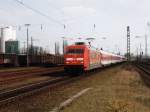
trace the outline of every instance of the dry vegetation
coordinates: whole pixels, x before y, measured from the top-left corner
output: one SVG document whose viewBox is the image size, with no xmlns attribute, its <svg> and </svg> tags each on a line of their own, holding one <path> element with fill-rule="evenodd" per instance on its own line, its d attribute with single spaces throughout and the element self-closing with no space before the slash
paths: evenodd
<svg viewBox="0 0 150 112">
<path fill-rule="evenodd" d="M 12 68 L 8 68 L 4 67 L 6 68 L 0 68 L 0 72 L 11 72 L 16 71 L 27 70 L 31 70 L 41 68 L 39 67 L 27 67 L 29 68 L 25 67 L 18 67 L 14 68 L 16 67 Z"/>
<path fill-rule="evenodd" d="M 68 107 L 64 110 L 61 111 L 66 112 L 150 112 L 150 90 L 149 88 L 145 86 L 144 82 L 142 81 L 140 76 L 138 72 L 136 72 L 133 66 L 129 65 L 130 66 L 125 65 L 120 68 L 117 68 L 115 72 L 114 71 L 114 70 L 107 72 L 107 78 L 109 75 L 109 78 L 101 80 L 97 77 L 95 80 L 95 84 L 92 84 L 94 89 L 82 97 L 77 101 L 73 103 L 74 104 L 69 107 Z"/>
</svg>

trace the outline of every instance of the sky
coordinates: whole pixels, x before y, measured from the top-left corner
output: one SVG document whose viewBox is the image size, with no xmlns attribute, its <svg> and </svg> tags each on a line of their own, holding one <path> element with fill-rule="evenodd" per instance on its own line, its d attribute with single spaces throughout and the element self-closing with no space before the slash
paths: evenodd
<svg viewBox="0 0 150 112">
<path fill-rule="evenodd" d="M 20 42 L 21 46 L 23 46 L 23 42 L 26 41 L 26 28 L 23 24 L 31 24 L 29 28 L 29 37 L 33 37 L 34 41 L 34 45 L 38 45 L 43 47 L 53 53 L 54 51 L 54 44 L 57 40 L 62 46 L 62 37 L 66 37 L 69 43 L 73 43 L 75 41 L 83 41 L 87 38 L 96 38 L 92 43 L 93 46 L 100 48 L 102 48 L 107 51 L 112 52 L 121 52 L 122 54 L 126 52 L 126 34 L 127 36 L 126 27 L 130 25 L 131 35 L 131 49 L 132 53 L 136 53 L 141 43 L 143 51 L 145 47 L 144 40 L 145 33 L 148 35 L 148 42 L 150 37 L 150 29 L 147 25 L 148 22 L 150 22 L 150 6 L 149 8 L 150 0 L 19 0 L 28 6 L 40 12 L 46 16 L 42 16 L 30 9 L 25 7 L 14 0 L 0 0 L 0 26 L 5 26 L 12 25 L 16 28 L 17 32 L 17 38 Z M 137 36 L 141 36 L 141 38 L 134 38 Z M 150 47 L 150 43 L 148 43 L 148 47 Z M 64 23 L 66 27 L 64 30 Z M 42 23 L 42 29 L 40 28 Z M 96 27 L 94 29 L 94 23 Z M 103 39 L 104 36 L 107 39 Z M 77 38 L 83 38 L 80 40 Z"/>
</svg>

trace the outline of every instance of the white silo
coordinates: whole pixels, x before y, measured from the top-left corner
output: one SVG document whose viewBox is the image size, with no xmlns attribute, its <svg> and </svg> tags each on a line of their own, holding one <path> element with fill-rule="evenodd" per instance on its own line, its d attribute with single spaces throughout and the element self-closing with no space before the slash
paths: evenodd
<svg viewBox="0 0 150 112">
<path fill-rule="evenodd" d="M 0 52 L 5 53 L 5 41 L 12 40 L 16 40 L 16 32 L 15 28 L 14 30 L 12 26 L 8 26 L 8 27 L 1 28 L 1 33 L 0 37 L 1 35 L 0 42 Z"/>
<path fill-rule="evenodd" d="M 3 31 L 1 27 L 0 32 L 0 53 L 3 53 L 3 40 L 2 35 L 3 37 Z"/>
</svg>

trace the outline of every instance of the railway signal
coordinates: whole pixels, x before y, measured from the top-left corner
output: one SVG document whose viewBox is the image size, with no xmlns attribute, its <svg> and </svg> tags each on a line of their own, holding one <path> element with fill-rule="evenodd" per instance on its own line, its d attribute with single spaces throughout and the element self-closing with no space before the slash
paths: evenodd
<svg viewBox="0 0 150 112">
<path fill-rule="evenodd" d="M 145 58 L 147 58 L 148 54 L 148 47 L 146 46 L 148 46 L 147 42 L 148 44 L 147 39 L 147 35 L 142 36 L 135 36 L 135 38 L 143 38 L 144 37 L 145 39 Z M 141 44 L 140 45 L 141 47 Z M 141 52 L 141 51 L 140 50 L 140 52 Z"/>
<path fill-rule="evenodd" d="M 94 39 L 95 41 L 95 38 L 86 38 L 86 40 L 87 40 L 90 47 L 91 47 L 91 43 Z"/>
</svg>

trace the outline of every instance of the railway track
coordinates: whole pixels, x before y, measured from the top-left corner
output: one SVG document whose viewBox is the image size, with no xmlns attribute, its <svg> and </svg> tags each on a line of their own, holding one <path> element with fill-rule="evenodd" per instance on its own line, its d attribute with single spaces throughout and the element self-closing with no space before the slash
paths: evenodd
<svg viewBox="0 0 150 112">
<path fill-rule="evenodd" d="M 145 63 L 140 63 L 142 64 L 135 64 L 138 68 L 147 74 L 150 75 L 150 68 L 149 64 Z"/>
<path fill-rule="evenodd" d="M 15 99 L 24 97 L 25 96 L 33 94 L 44 89 L 49 88 L 55 87 L 64 83 L 68 83 L 66 82 L 72 79 L 71 78 L 67 76 L 63 76 L 65 77 L 56 77 L 52 79 L 46 80 L 44 81 L 31 84 L 30 84 L 13 89 L 4 91 L 1 91 L 0 94 L 0 104 L 3 104 L 8 103 L 15 100 Z M 62 75 L 65 75 L 65 73 L 62 73 Z"/>
<path fill-rule="evenodd" d="M 35 72 L 39 72 L 47 70 L 51 70 L 63 68 L 64 67 L 53 67 L 51 68 L 37 68 L 29 69 L 31 68 L 27 69 L 22 69 L 24 70 L 20 69 L 22 70 L 10 71 L 6 71 L 0 72 L 0 77 L 4 77 L 2 78 L 6 77 L 10 77 L 14 76 L 27 74 L 33 72 L 31 73 Z"/>
<path fill-rule="evenodd" d="M 50 75 L 48 76 L 53 75 L 54 72 L 62 72 L 63 70 L 63 69 L 61 66 L 60 68 L 54 69 L 47 69 L 39 71 L 39 70 L 26 73 L 27 72 L 21 72 L 20 74 L 18 73 L 17 75 L 13 75 L 9 77 L 2 77 L 1 75 L 0 79 L 1 77 L 0 81 L 0 84 L 5 84 L 15 82 L 23 79 L 30 78 L 36 76 L 48 75 Z"/>
<path fill-rule="evenodd" d="M 27 85 L 17 88 L 9 90 L 3 91 L 0 92 L 0 105 L 6 104 L 14 101 L 17 99 L 22 98 L 26 96 L 29 96 L 37 93 L 41 91 L 45 90 L 49 88 L 50 89 L 55 89 L 57 87 L 63 86 L 63 85 L 71 83 L 80 79 L 81 79 L 81 80 L 94 74 L 97 72 L 100 72 L 102 69 L 97 69 L 97 70 L 93 72 L 94 71 L 86 73 L 86 75 L 84 74 L 75 76 L 75 73 L 74 75 L 72 74 L 68 74 L 64 72 L 63 72 L 60 74 L 64 77 L 56 77 L 53 79 L 48 80 L 32 84 Z M 110 66 L 102 68 L 105 69 L 103 68 L 107 69 L 105 68 L 110 68 Z"/>
<path fill-rule="evenodd" d="M 67 84 L 72 83 L 74 81 L 87 77 L 93 74 L 91 73 L 84 75 L 78 75 L 76 76 L 72 74 L 73 75 L 63 72 L 60 74 L 61 73 L 57 74 L 62 77 L 55 77 L 52 79 L 47 80 L 31 84 L 26 85 L 12 89 L 1 91 L 0 92 L 0 105 L 2 105 L 15 101 L 17 99 L 32 95 L 44 90 L 49 89 L 47 88 L 51 89 L 55 89 L 57 87 Z"/>
<path fill-rule="evenodd" d="M 91 75 L 93 74 L 91 73 L 84 75 L 79 75 L 75 76 L 70 74 L 68 74 L 64 72 L 61 73 L 62 77 L 56 77 L 53 79 L 48 80 L 32 84 L 27 85 L 17 88 L 9 90 L 3 91 L 0 92 L 0 105 L 2 105 L 15 101 L 17 99 L 22 98 L 26 96 L 29 96 L 33 94 L 49 88 L 50 89 L 54 89 L 59 86 L 66 85 L 64 84 L 72 83 L 72 82 L 77 80 L 82 79 Z"/>
<path fill-rule="evenodd" d="M 149 64 L 145 63 L 137 63 L 133 64 L 140 70 L 137 71 L 139 71 L 141 78 L 142 79 L 144 84 L 148 87 L 150 87 L 150 68 Z"/>
</svg>

